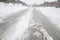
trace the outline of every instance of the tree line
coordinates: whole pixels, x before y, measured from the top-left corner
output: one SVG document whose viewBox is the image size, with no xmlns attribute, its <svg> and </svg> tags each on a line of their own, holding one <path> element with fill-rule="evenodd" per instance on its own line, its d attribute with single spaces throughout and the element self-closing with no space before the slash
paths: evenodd
<svg viewBox="0 0 60 40">
<path fill-rule="evenodd" d="M 0 0 L 0 2 L 6 2 L 8 0 Z"/>
</svg>

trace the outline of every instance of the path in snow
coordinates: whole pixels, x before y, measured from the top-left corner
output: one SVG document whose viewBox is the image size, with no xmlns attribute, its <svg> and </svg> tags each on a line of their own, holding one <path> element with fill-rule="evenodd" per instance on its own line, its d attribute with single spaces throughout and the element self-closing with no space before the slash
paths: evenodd
<svg viewBox="0 0 60 40">
<path fill-rule="evenodd" d="M 21 12 L 15 13 L 15 14 L 7 16 L 4 18 L 2 23 L 0 23 L 0 29 L 2 30 L 0 31 L 0 37 L 3 37 L 10 34 L 10 32 L 12 32 L 15 28 L 13 25 L 17 23 L 21 16 L 25 15 L 27 12 L 28 9 L 26 9 L 22 11 Z M 10 31 L 11 30 L 11 31 Z"/>
<path fill-rule="evenodd" d="M 30 23 L 28 27 L 21 37 L 21 38 L 16 39 L 19 40 L 53 40 L 53 39 L 47 32 L 43 27 L 41 23 L 41 20 L 40 22 L 38 18 L 40 17 L 36 18 L 38 17 L 34 17 L 37 15 L 33 15 L 32 20 L 31 18 Z M 35 13 L 34 8 L 32 14 L 35 14 L 34 11 Z M 38 15 L 37 12 L 36 14 Z"/>
<path fill-rule="evenodd" d="M 51 21 L 48 17 L 45 16 L 42 12 L 37 10 L 37 8 L 35 8 L 34 14 L 35 12 L 34 16 L 38 18 L 38 21 L 42 21 L 41 22 L 43 26 L 43 29 L 44 27 L 49 34 L 54 40 L 60 40 L 60 35 L 59 37 L 60 33 L 60 30 L 56 28 L 58 27 L 52 22 Z M 38 14 L 37 15 L 37 13 L 38 13 Z M 35 18 L 35 20 L 36 20 L 36 19 Z"/>
<path fill-rule="evenodd" d="M 35 8 L 29 8 L 30 9 L 24 10 L 25 11 L 19 12 L 11 16 L 8 17 L 8 16 L 4 19 L 4 22 L 2 24 L 0 24 L 4 28 L 5 27 L 7 28 L 7 30 L 4 35 L 2 35 L 2 40 L 53 40 L 52 37 L 45 30 L 43 27 L 45 27 L 46 25 L 42 25 L 43 24 L 41 20 L 42 20 L 41 18 L 43 17 L 44 18 L 44 15 L 41 14 L 40 16 L 39 12 Z M 44 22 L 44 19 L 43 19 L 43 22 Z M 7 27 L 10 27 L 10 28 L 7 28 Z M 45 23 L 47 23 L 45 22 Z M 13 25 L 13 24 L 15 24 Z M 5 30 L 3 29 L 3 30 Z M 21 16 L 22 16 L 22 17 Z M 47 20 L 46 21 L 47 21 Z M 41 23 L 42 23 L 42 24 Z M 10 26 L 9 25 L 10 25 Z M 11 26 L 12 25 L 12 26 Z M 10 26 L 11 26 L 11 27 Z M 11 30 L 12 30 L 12 31 Z"/>
</svg>

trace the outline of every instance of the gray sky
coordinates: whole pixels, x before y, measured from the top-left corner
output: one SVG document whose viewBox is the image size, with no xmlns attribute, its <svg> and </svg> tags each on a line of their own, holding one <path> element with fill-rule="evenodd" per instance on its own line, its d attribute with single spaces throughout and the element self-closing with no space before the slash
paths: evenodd
<svg viewBox="0 0 60 40">
<path fill-rule="evenodd" d="M 22 1 L 29 4 L 35 4 L 33 3 L 39 4 L 44 2 L 44 1 L 44 0 L 21 0 Z M 45 0 L 45 1 L 46 1 L 50 2 L 57 1 L 55 0 Z"/>
</svg>

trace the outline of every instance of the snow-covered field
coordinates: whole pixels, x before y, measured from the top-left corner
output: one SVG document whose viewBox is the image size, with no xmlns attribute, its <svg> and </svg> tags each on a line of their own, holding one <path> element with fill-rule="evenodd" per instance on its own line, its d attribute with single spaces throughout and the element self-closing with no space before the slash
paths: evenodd
<svg viewBox="0 0 60 40">
<path fill-rule="evenodd" d="M 60 8 L 50 7 L 41 7 L 39 8 L 35 8 L 39 11 L 40 11 L 46 16 L 55 24 L 59 27 L 57 28 L 60 28 Z"/>
<path fill-rule="evenodd" d="M 27 8 L 29 8 L 20 4 L 14 3 L 16 4 L 10 3 L 4 3 L 0 2 L 0 17 L 3 16 L 9 15 L 9 14 L 21 11 Z"/>
</svg>

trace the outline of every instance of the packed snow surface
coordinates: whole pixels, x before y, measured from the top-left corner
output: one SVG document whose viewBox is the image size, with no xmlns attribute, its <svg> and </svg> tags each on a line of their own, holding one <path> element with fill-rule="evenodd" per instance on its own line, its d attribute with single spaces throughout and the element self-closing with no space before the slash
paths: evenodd
<svg viewBox="0 0 60 40">
<path fill-rule="evenodd" d="M 30 8 L 25 15 L 18 19 L 20 20 L 14 25 L 15 30 L 14 33 L 10 33 L 10 35 L 6 35 L 3 39 L 4 40 L 14 40 L 21 39 L 22 34 L 24 33 L 29 26 L 30 18 L 31 20 L 32 16 L 31 12 L 32 12 Z"/>
<path fill-rule="evenodd" d="M 40 11 L 46 16 L 55 24 L 59 27 L 57 28 L 60 28 L 60 8 L 50 7 L 38 7 L 40 8 L 35 8 L 39 11 Z"/>
</svg>

